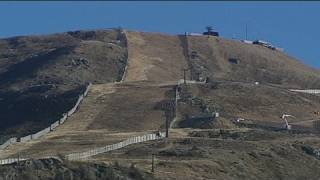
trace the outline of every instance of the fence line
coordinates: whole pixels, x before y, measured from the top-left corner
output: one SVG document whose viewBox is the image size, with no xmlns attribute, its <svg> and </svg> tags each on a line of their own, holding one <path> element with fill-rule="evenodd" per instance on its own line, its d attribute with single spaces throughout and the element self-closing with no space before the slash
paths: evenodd
<svg viewBox="0 0 320 180">
<path fill-rule="evenodd" d="M 166 133 L 164 132 L 161 132 L 157 133 L 153 133 L 140 136 L 138 136 L 132 137 L 118 143 L 96 148 L 83 152 L 69 154 L 65 156 L 66 159 L 71 160 L 81 160 L 103 153 L 111 151 L 125 147 L 129 145 L 148 141 L 161 139 L 166 137 Z M 21 138 L 24 142 L 25 142 L 29 140 L 36 139 L 48 133 L 54 129 L 67 120 L 67 118 L 73 114 L 78 108 L 84 97 L 87 96 L 89 89 L 90 88 L 92 84 L 90 83 L 87 87 L 86 91 L 81 95 L 79 97 L 77 102 L 73 108 L 67 113 L 62 115 L 64 116 L 59 120 L 52 124 L 47 128 L 34 134 Z M 6 159 L 0 160 L 0 165 L 6 164 L 10 164 L 16 162 L 23 161 L 28 159 L 30 158 L 10 158 Z M 11 144 L 17 142 L 17 138 L 12 138 L 7 141 L 7 142 L 0 146 L 0 150 L 2 146 L 6 147 Z M 176 94 L 176 98 L 177 100 L 177 96 Z"/>
<path fill-rule="evenodd" d="M 51 128 L 49 127 L 47 128 L 42 130 L 32 135 L 32 139 L 37 139 L 46 134 L 50 132 Z"/>
<path fill-rule="evenodd" d="M 28 135 L 24 137 L 21 137 L 19 142 L 23 142 L 22 143 L 32 140 L 37 139 L 55 129 L 60 125 L 64 123 L 68 118 L 69 117 L 76 112 L 79 106 L 83 100 L 87 95 L 92 85 L 92 83 L 89 83 L 85 90 L 83 94 L 80 94 L 76 103 L 67 113 L 64 113 L 62 118 L 52 124 L 48 127 L 34 134 Z M 11 145 L 11 144 L 18 143 L 18 141 L 16 137 L 12 137 L 14 138 L 11 138 L 1 145 L 0 146 L 0 150 L 2 150 Z M 12 160 L 11 158 L 10 163 Z"/>
<path fill-rule="evenodd" d="M 71 160 L 81 160 L 86 159 L 92 156 L 111 151 L 125 147 L 129 145 L 143 142 L 165 138 L 165 132 L 161 132 L 157 133 L 147 134 L 145 135 L 132 137 L 118 143 L 113 144 L 101 147 L 96 148 L 83 152 L 74 153 L 66 155 L 66 159 Z"/>
<path fill-rule="evenodd" d="M 128 39 L 126 33 L 127 33 L 126 30 L 122 30 L 121 33 L 124 34 L 125 40 L 126 38 L 127 48 L 127 53 L 128 51 L 127 56 L 127 60 L 125 68 L 121 79 L 120 82 L 123 82 L 125 79 L 127 74 L 127 70 L 129 65 L 128 66 L 129 62 L 129 56 L 128 43 Z"/>
<path fill-rule="evenodd" d="M 60 125 L 60 120 L 57 121 L 50 125 L 50 130 L 52 131 L 53 130 Z"/>
<path fill-rule="evenodd" d="M 25 158 L 10 158 L 6 159 L 0 160 L 0 165 L 10 164 L 21 161 L 28 160 Z"/>
<path fill-rule="evenodd" d="M 88 150 L 88 151 L 76 153 L 69 154 L 65 156 L 66 159 L 71 160 L 84 160 L 90 157 L 103 153 L 111 151 L 125 147 L 129 145 L 148 141 L 161 139 L 165 138 L 165 132 L 158 132 L 160 133 L 155 133 L 147 134 L 140 136 L 136 136 L 132 137 L 120 142 L 113 144 Z M 31 158 L 6 158 L 8 159 L 4 159 L 0 160 L 0 165 L 11 164 L 16 162 L 23 161 L 30 159 Z M 45 157 L 41 157 L 38 159 L 47 158 L 58 158 L 54 156 L 47 156 Z"/>
<path fill-rule="evenodd" d="M 26 135 L 28 136 L 22 137 L 20 138 L 20 142 L 22 142 L 23 143 L 28 141 L 32 139 L 31 135 Z"/>
<path fill-rule="evenodd" d="M 319 94 L 320 93 L 320 89 L 307 89 L 303 90 L 293 89 L 289 89 L 290 91 L 297 92 L 305 93 L 312 94 Z"/>
<path fill-rule="evenodd" d="M 19 158 L 11 158 L 3 159 L 1 160 L 0 158 L 0 165 L 11 164 L 17 162 L 25 161 L 31 159 L 29 158 L 23 158 L 17 157 Z M 40 159 L 44 159 L 53 158 L 57 159 L 61 161 L 61 159 L 59 157 L 55 156 L 44 156 L 46 157 L 37 158 Z"/>
<path fill-rule="evenodd" d="M 0 144 L 0 149 L 4 149 L 5 148 L 11 144 L 15 143 L 16 141 L 17 143 L 17 139 L 18 138 L 14 137 L 12 138 L 11 138 L 1 145 Z"/>
<path fill-rule="evenodd" d="M 67 117 L 67 114 L 63 114 L 63 117 L 59 120 L 60 122 L 58 123 L 62 124 L 66 121 Z"/>
<path fill-rule="evenodd" d="M 184 79 L 180 79 L 180 81 L 179 79 L 177 84 L 179 84 L 177 85 L 184 84 L 185 81 L 186 84 L 204 84 L 207 82 L 203 81 L 190 80 L 186 80 L 184 81 Z"/>
<path fill-rule="evenodd" d="M 177 110 L 178 106 L 178 100 L 180 97 L 178 89 L 179 89 L 179 85 L 180 85 L 178 81 L 178 84 L 175 88 L 175 108 L 174 106 L 175 110 L 174 110 L 175 112 L 174 117 L 169 126 L 169 130 L 170 129 L 174 128 L 177 118 L 177 114 L 178 108 Z"/>
<path fill-rule="evenodd" d="M 171 129 L 175 127 L 175 124 L 177 120 L 178 106 L 178 100 L 180 99 L 180 95 L 178 89 L 180 86 L 180 85 L 185 83 L 188 84 L 206 84 L 206 82 L 205 81 L 201 81 L 189 80 L 180 79 L 179 81 L 178 79 L 177 85 L 175 91 L 175 115 L 172 121 L 170 122 L 169 129 Z"/>
</svg>

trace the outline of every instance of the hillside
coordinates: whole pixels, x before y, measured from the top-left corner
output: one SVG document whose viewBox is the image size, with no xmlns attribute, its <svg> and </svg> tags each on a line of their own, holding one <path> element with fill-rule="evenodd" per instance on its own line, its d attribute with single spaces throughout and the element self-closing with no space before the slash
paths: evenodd
<svg viewBox="0 0 320 180">
<path fill-rule="evenodd" d="M 302 62 L 280 51 L 274 50 L 258 45 L 248 44 L 233 40 L 226 39 L 218 37 L 196 36 L 179 36 L 184 45 L 184 48 L 188 51 L 187 58 L 193 72 L 193 78 L 197 79 L 202 76 L 205 77 L 209 77 L 212 79 L 219 79 L 232 81 L 249 82 L 253 82 L 257 81 L 261 83 L 268 83 L 277 84 L 294 88 L 301 88 L 305 89 L 312 88 L 319 88 L 320 85 L 319 76 L 320 71 L 303 64 Z"/>
<path fill-rule="evenodd" d="M 85 85 L 89 82 L 96 83 L 105 83 L 119 81 L 121 79 L 127 59 L 126 43 L 126 39 L 123 33 L 118 30 L 100 30 L 96 31 L 82 31 L 70 32 L 59 34 L 39 36 L 14 37 L 0 40 L 0 96 L 1 132 L 0 136 L 15 135 L 21 136 L 42 129 L 58 119 L 66 110 L 71 108 L 75 102 L 78 95 L 83 90 Z"/>
<path fill-rule="evenodd" d="M 152 179 L 151 175 L 145 172 L 141 172 L 137 169 L 133 167 L 123 167 L 116 164 L 110 165 L 91 163 L 68 162 L 64 162 L 60 160 L 54 159 L 42 159 L 38 160 L 29 160 L 24 162 L 3 166 L 0 167 L 0 178 L 1 180 L 13 178 L 12 179 L 36 180 L 49 179 L 70 179 L 79 180 L 84 179 L 93 180 L 110 180 L 117 179 L 121 180 L 132 179 Z M 3 174 L 4 171 L 7 174 Z"/>
<path fill-rule="evenodd" d="M 247 179 L 253 180 L 260 179 L 266 180 L 271 179 L 282 179 L 289 180 L 310 179 L 314 180 L 319 179 L 320 175 L 318 169 L 320 165 L 319 157 L 315 152 L 320 148 L 319 143 L 319 137 L 314 137 L 309 134 L 293 134 L 285 132 L 270 131 L 255 129 L 242 129 L 208 130 L 200 131 L 195 129 L 190 131 L 189 134 L 183 137 L 172 136 L 169 140 L 165 140 L 139 144 L 110 153 L 101 154 L 90 159 L 90 160 L 101 161 L 108 163 L 116 161 L 125 166 L 133 164 L 139 169 L 150 172 L 151 168 L 151 161 L 152 153 L 155 153 L 155 168 L 154 179 L 164 180 L 173 179 L 226 179 L 230 180 Z"/>
<path fill-rule="evenodd" d="M 300 93 L 292 92 L 285 88 L 281 88 L 274 86 L 268 85 L 238 82 L 220 81 L 213 84 L 199 85 L 191 85 L 182 88 L 185 94 L 190 93 L 191 97 L 180 100 L 178 106 L 179 119 L 178 126 L 182 127 L 207 128 L 213 127 L 215 123 L 211 124 L 207 124 L 198 118 L 192 118 L 192 116 L 196 116 L 199 114 L 205 114 L 208 112 L 219 112 L 220 118 L 231 122 L 236 120 L 238 117 L 256 123 L 273 123 L 280 127 L 284 127 L 284 122 L 281 118 L 282 114 L 289 114 L 295 116 L 294 118 L 289 118 L 289 123 L 300 122 L 298 123 L 307 127 L 312 127 L 312 123 L 305 124 L 302 122 L 307 122 L 311 120 L 316 120 L 320 118 L 315 112 L 319 111 L 320 107 L 320 96 L 316 95 L 311 95 Z M 202 126 L 201 123 L 205 123 Z"/>
<path fill-rule="evenodd" d="M 16 154 L 30 157 L 47 156 L 54 154 L 58 154 L 65 155 L 69 153 L 83 151 L 88 149 L 118 142 L 134 135 L 144 134 L 149 131 L 156 131 L 165 129 L 166 117 L 170 121 L 172 118 L 172 113 L 168 108 L 174 99 L 172 92 L 172 86 L 140 83 L 135 84 L 125 83 L 118 84 L 110 83 L 106 84 L 94 85 L 77 112 L 55 130 L 42 138 L 24 143 L 19 143 L 11 146 L 4 150 L 0 154 L 0 158 L 15 157 Z"/>
<path fill-rule="evenodd" d="M 319 122 L 320 95 L 291 92 L 290 89 L 320 89 L 320 71 L 310 67 L 283 52 L 269 49 L 258 45 L 248 44 L 219 37 L 172 35 L 117 29 L 78 31 L 50 35 L 7 38 L 0 40 L 0 112 L 1 116 L 0 143 L 12 136 L 20 137 L 41 130 L 58 119 L 73 106 L 89 82 L 93 83 L 88 94 L 74 113 L 65 122 L 49 133 L 39 138 L 24 142 L 14 143 L 0 151 L 0 159 L 21 157 L 36 159 L 21 164 L 21 171 L 17 170 L 16 164 L 0 166 L 0 180 L 6 173 L 17 174 L 29 171 L 28 177 L 32 179 L 35 173 L 39 172 L 48 178 L 59 179 L 61 175 L 72 174 L 77 180 L 89 175 L 88 179 L 102 179 L 114 173 L 119 174 L 121 178 L 132 178 L 131 170 L 142 179 L 311 179 L 319 179 L 319 127 L 315 127 L 315 122 Z M 160 133 L 169 123 L 173 124 L 168 138 L 129 145 L 119 149 L 93 155 L 80 160 L 99 164 L 72 162 L 64 159 L 66 155 L 115 144 L 130 138 L 151 133 Z M 284 129 L 284 121 L 280 118 L 282 114 L 290 114 L 296 116 L 288 121 L 293 125 L 291 130 Z M 144 172 L 150 172 L 152 153 L 156 156 L 156 172 L 152 175 Z M 181 83 L 184 75 L 183 69 L 188 69 L 186 73 L 187 84 Z M 80 174 L 84 168 L 90 168 L 86 173 Z M 52 158 L 41 160 L 35 160 L 48 156 Z M 61 172 L 61 168 L 65 169 L 66 174 Z M 52 155 L 65 160 L 60 161 Z M 237 118 L 244 118 L 238 123 Z M 32 164 L 39 164 L 40 169 Z M 213 116 L 217 111 L 218 117 Z M 112 164 L 119 164 L 115 168 Z"/>
<path fill-rule="evenodd" d="M 187 66 L 180 41 L 178 37 L 164 34 L 156 33 L 147 33 L 143 32 L 127 31 L 128 43 L 128 55 L 130 60 L 128 63 L 128 68 L 127 73 L 125 77 L 125 81 L 154 81 L 159 82 L 172 81 L 176 81 L 183 78 L 183 68 L 186 68 Z"/>
<path fill-rule="evenodd" d="M 0 40 L 0 88 L 0 111 L 2 115 L 1 134 L 3 140 L 12 135 L 24 135 L 41 129 L 60 117 L 65 110 L 70 108 L 75 101 L 77 96 L 83 89 L 85 84 L 89 82 L 96 84 L 120 81 L 123 75 L 125 81 L 173 82 L 183 78 L 183 68 L 190 67 L 186 78 L 199 79 L 236 81 L 253 83 L 257 81 L 263 84 L 270 84 L 280 85 L 287 88 L 317 88 L 319 81 L 319 71 L 305 65 L 284 53 L 255 45 L 251 45 L 232 40 L 214 37 L 200 36 L 176 36 L 157 33 L 151 33 L 132 31 L 126 31 L 126 35 L 120 30 L 77 31 L 51 35 L 18 37 L 9 38 Z M 237 59 L 239 64 L 230 63 L 229 59 Z M 127 58 L 130 59 L 126 70 Z"/>
</svg>

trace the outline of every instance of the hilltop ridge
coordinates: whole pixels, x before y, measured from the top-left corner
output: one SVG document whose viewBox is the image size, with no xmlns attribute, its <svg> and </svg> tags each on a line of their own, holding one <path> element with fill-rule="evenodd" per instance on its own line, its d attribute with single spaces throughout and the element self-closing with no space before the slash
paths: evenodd
<svg viewBox="0 0 320 180">
<path fill-rule="evenodd" d="M 91 82 L 89 92 L 75 109 L 76 111 L 54 129 L 38 138 L 10 144 L 0 151 L 0 159 L 23 157 L 36 159 L 53 156 L 53 159 L 25 161 L 39 164 L 56 161 L 54 168 L 64 167 L 68 169 L 74 166 L 77 173 L 81 167 L 91 167 L 90 172 L 97 172 L 104 167 L 92 164 L 75 164 L 62 160 L 72 153 L 77 153 L 73 160 L 79 160 L 110 164 L 116 162 L 115 169 L 120 173 L 128 173 L 126 168 L 121 169 L 118 163 L 127 166 L 137 174 L 142 176 L 146 173 L 152 179 L 208 179 L 212 178 L 225 179 L 284 179 L 294 177 L 302 179 L 310 179 L 320 176 L 317 170 L 320 160 L 319 127 L 315 126 L 319 120 L 320 98 L 319 94 L 308 94 L 290 89 L 319 89 L 320 71 L 310 67 L 283 52 L 262 46 L 214 36 L 170 35 L 159 33 L 150 33 L 119 29 L 90 31 L 76 31 L 50 35 L 17 37 L 0 40 L 0 86 L 1 142 L 12 136 L 21 137 L 38 131 L 47 127 L 58 119 L 73 106 L 88 83 Z M 28 164 L 19 162 L 4 166 L 0 171 L 14 173 Z M 39 167 L 42 174 L 47 175 L 51 173 L 56 178 L 64 176 L 64 172 Z M 295 116 L 289 119 L 291 130 L 281 117 L 284 113 Z M 169 139 L 157 135 L 169 128 Z M 151 162 L 155 162 L 156 171 L 150 174 Z M 158 138 L 143 139 L 147 133 Z M 130 138 L 136 141 L 122 145 Z M 84 151 L 87 157 L 77 159 Z M 87 177 L 84 173 L 78 177 Z M 32 170 L 29 177 L 34 177 Z M 151 160 L 156 155 L 156 161 Z M 181 81 L 184 77 L 187 81 Z"/>
<path fill-rule="evenodd" d="M 15 134 L 19 128 L 20 135 L 25 134 L 40 128 L 57 119 L 75 101 L 76 97 L 86 83 L 91 82 L 96 84 L 120 81 L 123 77 L 124 82 L 137 81 L 162 82 L 175 82 L 183 77 L 183 69 L 188 68 L 186 78 L 194 80 L 229 81 L 252 83 L 256 82 L 289 88 L 306 89 L 311 88 L 318 89 L 320 71 L 310 67 L 280 51 L 273 50 L 257 45 L 248 44 L 219 37 L 209 36 L 199 36 L 167 35 L 163 33 L 151 33 L 117 29 L 109 30 L 85 31 L 76 31 L 51 35 L 14 37 L 0 40 L 0 95 L 1 99 L 0 103 L 2 118 L 2 136 L 6 134 Z"/>
</svg>

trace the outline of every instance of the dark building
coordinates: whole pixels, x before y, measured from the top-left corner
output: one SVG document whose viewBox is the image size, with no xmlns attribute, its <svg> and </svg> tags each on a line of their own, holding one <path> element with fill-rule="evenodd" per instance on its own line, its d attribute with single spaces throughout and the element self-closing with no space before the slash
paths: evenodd
<svg viewBox="0 0 320 180">
<path fill-rule="evenodd" d="M 218 36 L 219 36 L 219 33 L 214 31 L 209 31 L 211 32 L 203 32 L 203 35 Z"/>
</svg>

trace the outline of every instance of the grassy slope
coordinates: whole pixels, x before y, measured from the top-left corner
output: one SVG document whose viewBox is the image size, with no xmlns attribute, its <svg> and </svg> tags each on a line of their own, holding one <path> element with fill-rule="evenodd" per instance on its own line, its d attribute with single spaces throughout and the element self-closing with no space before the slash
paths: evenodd
<svg viewBox="0 0 320 180">
<path fill-rule="evenodd" d="M 249 130 L 233 129 L 235 130 L 225 131 L 221 136 L 208 136 L 207 133 L 214 132 L 211 130 L 198 132 L 189 134 L 193 137 L 173 137 L 168 140 L 138 144 L 110 153 L 103 154 L 93 158 L 99 161 L 103 161 L 108 162 L 117 161 L 123 164 L 135 163 L 137 167 L 146 171 L 151 171 L 151 154 L 155 152 L 155 179 L 231 179 L 229 180 L 238 179 L 317 179 L 320 175 L 317 169 L 320 165 L 320 161 L 306 149 L 312 148 L 317 149 L 320 147 L 318 141 L 319 137 L 312 137 L 308 134 L 292 134 L 285 132 L 278 132 L 255 130 Z"/>
<path fill-rule="evenodd" d="M 60 118 L 61 114 L 71 107 L 76 100 L 77 96 L 83 89 L 85 84 L 89 82 L 98 83 L 102 83 L 113 82 L 121 79 L 127 59 L 126 40 L 124 36 L 115 30 L 99 30 L 97 31 L 78 31 L 59 34 L 40 36 L 17 37 L 0 40 L 0 93 L 1 133 L 8 135 L 22 135 L 34 132 L 45 127 L 50 123 Z"/>
<path fill-rule="evenodd" d="M 183 78 L 183 73 L 182 69 L 186 66 L 186 62 L 183 54 L 183 50 L 180 44 L 179 38 L 175 36 L 168 35 L 157 33 L 151 33 L 128 31 L 128 45 L 129 63 L 127 75 L 125 81 L 135 81 L 144 80 L 160 82 L 169 81 L 176 81 Z"/>
<path fill-rule="evenodd" d="M 221 116 L 227 118 L 240 116 L 246 118 L 267 121 L 278 121 L 280 116 L 284 111 L 296 115 L 299 120 L 305 118 L 316 118 L 312 112 L 319 108 L 318 97 L 308 96 L 288 91 L 286 87 L 316 87 L 318 71 L 311 69 L 282 53 L 270 50 L 265 48 L 219 38 L 190 37 L 189 47 L 196 50 L 200 56 L 201 63 L 212 78 L 236 81 L 246 81 L 250 83 L 226 82 L 214 86 L 198 87 L 194 86 L 190 89 L 193 95 L 202 99 L 209 105 L 219 105 Z M 137 162 L 141 168 L 150 169 L 150 154 L 155 146 L 159 157 L 159 170 L 157 177 L 161 179 L 172 178 L 183 179 L 186 174 L 191 178 L 201 177 L 205 178 L 236 179 L 243 178 L 252 179 L 263 178 L 268 179 L 298 177 L 304 178 L 319 177 L 318 171 L 314 167 L 319 167 L 319 162 L 313 157 L 302 152 L 300 145 L 307 141 L 311 145 L 319 148 L 318 140 L 306 137 L 286 136 L 287 140 L 274 138 L 284 134 L 272 134 L 270 138 L 255 142 L 251 140 L 234 139 L 228 140 L 223 139 L 205 138 L 186 140 L 180 137 L 167 144 L 153 144 L 146 146 L 145 144 L 129 147 L 129 151 L 125 150 L 118 151 L 114 154 L 106 154 L 97 157 L 97 161 L 110 161 L 121 159 L 125 162 Z M 172 92 L 168 92 L 173 87 L 161 87 L 135 82 L 125 84 L 113 85 L 117 91 L 107 85 L 96 85 L 93 90 L 94 96 L 89 96 L 74 117 L 55 132 L 37 142 L 11 148 L 24 154 L 41 155 L 41 151 L 48 154 L 60 152 L 70 152 L 110 143 L 115 139 L 119 140 L 133 131 L 144 131 L 163 126 L 165 113 L 159 109 L 164 100 L 172 99 Z M 150 33 L 129 32 L 129 67 L 125 81 L 140 81 L 144 80 L 157 82 L 176 81 L 182 77 L 182 69 L 187 63 L 183 48 L 183 41 L 177 37 Z M 100 53 L 91 53 L 100 47 L 95 46 L 102 43 L 91 40 L 85 40 L 86 48 L 93 56 Z M 240 59 L 240 64 L 236 65 L 227 62 L 230 57 Z M 100 79 L 95 83 L 106 83 L 110 80 Z M 254 80 L 262 83 L 257 86 L 253 85 Z M 104 78 L 98 74 L 94 79 Z M 269 83 L 280 85 L 277 88 Z M 56 148 L 48 149 L 49 144 Z M 117 133 L 113 137 L 109 132 Z M 76 52 L 82 52 L 80 47 Z"/>
<path fill-rule="evenodd" d="M 188 39 L 189 51 L 196 51 L 199 57 L 195 61 L 199 61 L 199 64 L 203 65 L 205 71 L 209 71 L 210 77 L 215 78 L 235 81 L 250 82 L 258 81 L 261 83 L 270 83 L 279 84 L 296 88 L 319 88 L 320 84 L 320 78 L 319 80 L 320 71 L 313 68 L 309 67 L 298 60 L 282 52 L 273 50 L 257 45 L 246 44 L 241 42 L 222 38 L 202 36 L 201 37 L 195 36 L 189 36 Z M 240 64 L 233 64 L 229 62 L 229 58 L 235 58 L 239 60 Z"/>
<path fill-rule="evenodd" d="M 290 122 L 304 121 L 312 119 L 318 119 L 320 115 L 316 115 L 314 112 L 320 110 L 319 96 L 302 94 L 289 91 L 286 89 L 265 85 L 255 85 L 250 83 L 228 82 L 222 82 L 215 85 L 199 86 L 189 86 L 188 88 L 192 95 L 203 100 L 203 103 L 213 111 L 215 109 L 219 112 L 221 117 L 234 120 L 238 117 L 259 121 L 283 123 L 280 117 L 283 114 L 290 114 L 295 116 L 297 118 L 289 118 Z M 181 117 L 192 112 L 182 103 L 180 109 Z M 201 112 L 199 107 L 193 114 Z"/>
<path fill-rule="evenodd" d="M 136 83 L 128 83 L 116 84 L 111 83 L 107 84 L 94 85 L 77 112 L 58 128 L 42 138 L 25 143 L 19 143 L 11 146 L 0 153 L 0 158 L 14 157 L 18 154 L 25 157 L 42 157 L 55 154 L 68 154 L 74 152 L 81 152 L 90 149 L 115 143 L 125 139 L 152 131 L 157 131 L 165 128 L 166 118 L 172 120 L 172 113 L 168 107 L 172 104 L 174 100 L 172 86 L 160 86 L 156 84 Z"/>
</svg>

